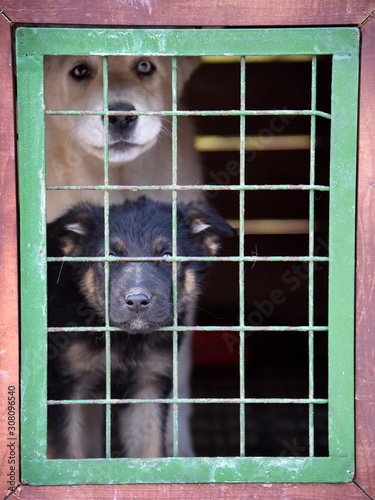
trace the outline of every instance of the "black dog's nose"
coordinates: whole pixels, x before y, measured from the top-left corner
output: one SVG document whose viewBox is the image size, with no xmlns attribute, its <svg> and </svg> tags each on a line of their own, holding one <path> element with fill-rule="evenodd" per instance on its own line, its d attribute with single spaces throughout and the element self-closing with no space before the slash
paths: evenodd
<svg viewBox="0 0 375 500">
<path fill-rule="evenodd" d="M 126 297 L 125 302 L 127 307 L 132 311 L 139 312 L 147 308 L 150 303 L 151 299 L 147 296 L 143 294 L 131 294 Z"/>
<path fill-rule="evenodd" d="M 112 130 L 122 134 L 135 124 L 139 116 L 129 115 L 121 115 L 117 116 L 109 116 L 109 125 Z M 128 104 L 118 104 L 120 105 L 115 105 L 109 108 L 110 111 L 135 111 L 135 109 L 132 105 Z"/>
</svg>

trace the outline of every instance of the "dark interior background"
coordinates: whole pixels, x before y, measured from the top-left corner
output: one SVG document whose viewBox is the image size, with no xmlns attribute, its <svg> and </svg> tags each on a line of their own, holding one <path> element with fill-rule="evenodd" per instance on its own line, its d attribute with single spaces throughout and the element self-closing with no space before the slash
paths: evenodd
<svg viewBox="0 0 375 500">
<path fill-rule="evenodd" d="M 308 332 L 253 332 L 246 334 L 245 349 L 245 397 L 272 398 L 307 398 L 309 386 Z M 257 116 L 246 118 L 246 136 L 255 136 L 259 141 L 255 149 L 245 151 L 246 184 L 310 184 L 310 147 L 301 149 L 300 139 L 310 135 L 311 120 L 309 116 Z M 307 268 L 302 263 L 282 262 L 245 263 L 245 324 L 259 326 L 285 325 L 296 326 L 308 324 L 308 289 Z M 264 58 L 246 63 L 246 108 L 258 110 L 311 109 L 311 58 Z M 283 456 L 305 456 L 309 454 L 308 404 L 246 404 L 246 455 Z M 238 333 L 225 332 L 195 333 L 194 345 L 193 397 L 239 397 L 239 346 Z M 187 109 L 210 110 L 240 109 L 240 62 L 203 62 L 186 88 L 185 103 Z M 195 404 L 192 423 L 195 449 L 198 456 L 239 455 L 239 404 Z M 238 263 L 214 263 L 199 308 L 197 325 L 237 326 L 239 314 Z M 245 220 L 276 220 L 309 219 L 309 191 L 272 191 L 246 192 L 245 201 Z M 279 256 L 295 256 L 308 255 L 308 233 L 292 234 L 287 221 L 279 235 L 271 228 L 263 233 L 250 231 L 245 238 L 245 255 Z M 207 184 L 239 184 L 239 150 L 201 151 Z M 329 184 L 329 121 L 318 117 L 316 121 L 316 184 Z M 327 331 L 314 334 L 314 397 L 327 397 Z M 315 192 L 315 255 L 328 255 L 328 217 L 329 201 L 327 193 Z M 195 121 L 197 136 L 239 136 L 240 118 L 224 117 L 197 117 Z M 328 266 L 319 264 L 314 268 L 314 324 L 327 325 Z M 318 62 L 317 109 L 330 112 L 331 58 L 322 56 Z M 210 201 L 225 218 L 238 220 L 239 196 L 235 191 L 213 191 L 207 193 Z M 314 417 L 315 431 L 315 456 L 327 456 L 327 405 L 315 405 Z M 238 255 L 238 240 L 233 238 L 224 243 L 222 255 Z"/>
</svg>

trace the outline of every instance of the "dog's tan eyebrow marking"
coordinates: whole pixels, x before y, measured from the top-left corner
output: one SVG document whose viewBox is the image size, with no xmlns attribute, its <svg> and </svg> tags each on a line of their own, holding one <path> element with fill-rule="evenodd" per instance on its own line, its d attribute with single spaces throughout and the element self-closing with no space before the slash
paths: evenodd
<svg viewBox="0 0 375 500">
<path fill-rule="evenodd" d="M 122 239 L 118 236 L 113 236 L 115 237 L 111 238 L 110 242 L 113 247 L 119 254 L 126 255 L 127 253 L 127 248 L 125 243 L 123 239 Z"/>
<path fill-rule="evenodd" d="M 204 243 L 206 247 L 211 254 L 212 255 L 216 255 L 218 251 L 220 246 L 216 240 L 212 237 L 207 237 L 206 239 L 205 237 Z"/>
<path fill-rule="evenodd" d="M 68 236 L 62 238 L 62 244 L 61 248 L 65 256 L 73 256 L 79 254 L 80 250 L 80 245 L 75 242 Z"/>
<path fill-rule="evenodd" d="M 68 242 L 67 240 L 62 248 L 62 250 L 65 256 L 70 256 L 73 254 L 75 247 L 74 243 L 73 242 L 69 240 Z"/>
<path fill-rule="evenodd" d="M 170 241 L 166 238 L 162 236 L 157 236 L 152 242 L 152 249 L 153 253 L 157 253 L 162 251 L 169 247 L 170 245 Z"/>
</svg>

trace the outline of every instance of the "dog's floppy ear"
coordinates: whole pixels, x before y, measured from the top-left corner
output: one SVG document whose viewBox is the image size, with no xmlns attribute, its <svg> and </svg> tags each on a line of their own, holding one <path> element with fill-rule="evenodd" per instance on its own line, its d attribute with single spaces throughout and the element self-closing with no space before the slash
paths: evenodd
<svg viewBox="0 0 375 500">
<path fill-rule="evenodd" d="M 90 218 L 94 207 L 88 204 L 79 204 L 62 216 L 54 221 L 48 224 L 47 230 L 48 232 L 48 255 L 52 256 L 62 254 L 66 256 L 78 256 L 81 252 L 84 239 L 89 230 Z"/>
<path fill-rule="evenodd" d="M 201 63 L 200 57 L 196 56 L 182 56 L 178 58 L 178 92 L 180 96 L 186 83 L 190 78 L 194 71 L 198 68 Z"/>
<path fill-rule="evenodd" d="M 220 248 L 220 243 L 223 238 L 229 237 L 237 235 L 237 230 L 231 227 L 217 212 L 212 206 L 205 202 L 192 202 L 186 205 L 184 204 L 179 204 L 179 209 L 182 214 L 185 221 L 189 224 L 191 233 L 199 240 L 204 250 L 206 255 L 216 255 Z"/>
</svg>

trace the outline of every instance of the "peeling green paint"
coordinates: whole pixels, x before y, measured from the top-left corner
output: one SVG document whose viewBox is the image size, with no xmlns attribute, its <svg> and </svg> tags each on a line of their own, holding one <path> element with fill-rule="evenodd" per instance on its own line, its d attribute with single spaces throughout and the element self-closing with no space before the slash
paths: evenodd
<svg viewBox="0 0 375 500">
<path fill-rule="evenodd" d="M 174 482 L 347 482 L 352 480 L 354 467 L 354 419 L 353 356 L 355 197 L 356 136 L 358 72 L 358 29 L 348 28 L 290 29 L 194 29 L 180 30 L 37 28 L 18 28 L 16 32 L 18 109 L 21 260 L 21 346 L 22 384 L 21 389 L 22 479 L 29 484 L 48 484 Z M 243 378 L 239 398 L 227 400 L 210 398 L 193 401 L 201 404 L 234 402 L 240 405 L 241 451 L 238 457 L 133 459 L 46 460 L 47 417 L 46 368 L 47 351 L 46 290 L 46 247 L 45 226 L 45 156 L 43 84 L 43 56 L 48 54 L 125 55 L 304 55 L 332 54 L 332 111 L 327 113 L 315 108 L 316 57 L 312 58 L 312 89 L 311 110 L 246 110 L 244 104 L 246 85 L 244 68 L 245 58 L 241 58 L 241 109 L 230 111 L 183 112 L 177 109 L 175 100 L 172 110 L 153 113 L 172 116 L 175 130 L 177 116 L 186 114 L 211 116 L 231 115 L 240 117 L 241 168 L 239 185 L 225 186 L 184 186 L 183 189 L 234 190 L 240 193 L 240 213 L 244 215 L 244 194 L 246 190 L 309 190 L 310 202 L 310 238 L 309 255 L 301 257 L 261 257 L 244 255 L 244 219 L 240 217 L 240 252 L 238 256 L 210 259 L 239 262 L 240 325 L 224 330 L 240 332 L 242 351 L 239 368 L 244 372 L 243 342 L 245 331 L 298 331 L 309 335 L 309 394 L 307 398 L 291 400 L 245 398 Z M 310 115 L 311 123 L 311 173 L 308 185 L 245 185 L 244 156 L 244 116 L 275 115 Z M 309 324 L 301 327 L 278 326 L 257 328 L 245 326 L 243 272 L 244 263 L 258 261 L 309 262 L 310 289 Z M 245 433 L 244 412 L 246 404 L 287 403 L 309 405 L 310 457 L 246 457 L 244 446 Z M 315 191 L 327 191 L 330 198 L 330 258 L 313 256 L 313 200 Z M 329 186 L 315 185 L 314 170 L 315 117 L 331 121 L 331 161 Z M 314 398 L 313 373 L 314 332 L 327 332 L 329 341 L 329 400 Z M 329 263 L 329 321 L 327 326 L 315 326 L 313 320 L 313 263 L 323 261 Z M 329 420 L 329 457 L 313 457 L 313 415 L 315 404 L 328 404 Z M 131 190 L 170 189 L 175 195 L 181 187 L 177 185 L 177 136 L 173 133 L 174 178 L 171 186 L 130 186 Z M 109 398 L 109 365 L 107 371 L 107 397 L 99 402 L 107 406 L 107 439 L 110 434 L 109 406 L 118 402 Z M 108 186 L 107 174 L 104 184 L 95 188 L 104 191 L 107 206 L 109 191 L 119 189 L 123 186 Z M 189 400 L 178 399 L 176 391 L 168 402 L 176 406 Z M 111 327 L 96 330 L 106 332 L 108 357 Z M 50 114 L 80 114 L 76 111 L 46 111 Z M 177 256 L 175 243 L 172 264 L 186 260 Z M 59 189 L 88 189 L 84 186 L 59 187 Z M 103 111 L 91 113 L 110 116 L 105 105 Z M 204 327 L 200 331 L 221 330 L 217 327 Z M 177 337 L 175 333 L 174 349 L 176 358 Z M 50 329 L 48 331 L 70 331 L 66 329 Z M 137 114 L 153 114 L 146 110 Z M 111 258 L 97 258 L 109 262 Z"/>
</svg>

